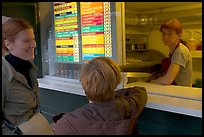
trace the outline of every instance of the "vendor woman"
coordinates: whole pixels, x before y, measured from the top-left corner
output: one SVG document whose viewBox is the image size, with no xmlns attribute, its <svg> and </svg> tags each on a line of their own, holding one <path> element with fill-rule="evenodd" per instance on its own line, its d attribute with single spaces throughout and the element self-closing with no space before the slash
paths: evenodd
<svg viewBox="0 0 204 137">
<path fill-rule="evenodd" d="M 182 26 L 179 20 L 175 18 L 168 20 L 163 23 L 160 28 L 160 30 L 162 34 L 162 40 L 164 44 L 165 45 L 169 47 L 170 51 L 169 57 L 166 59 L 162 61 L 162 66 L 163 70 L 166 74 L 154 80 L 151 80 L 152 83 L 155 83 L 167 85 L 173 84 L 175 85 L 192 87 L 192 59 L 191 54 L 189 50 L 185 45 L 185 42 L 181 39 L 182 35 Z"/>
</svg>

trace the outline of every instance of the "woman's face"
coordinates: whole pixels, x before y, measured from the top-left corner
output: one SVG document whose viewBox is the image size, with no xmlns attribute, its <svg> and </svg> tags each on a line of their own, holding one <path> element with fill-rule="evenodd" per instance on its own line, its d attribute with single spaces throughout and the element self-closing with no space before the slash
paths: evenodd
<svg viewBox="0 0 204 137">
<path fill-rule="evenodd" d="M 180 38 L 176 31 L 169 29 L 162 29 L 162 39 L 164 44 L 168 46 L 177 45 L 177 44 L 180 39 Z"/>
<path fill-rule="evenodd" d="M 34 58 L 34 50 L 36 47 L 36 43 L 34 34 L 32 29 L 26 29 L 20 32 L 15 36 L 15 40 L 9 44 L 9 49 L 10 53 L 24 60 L 33 60 Z"/>
</svg>

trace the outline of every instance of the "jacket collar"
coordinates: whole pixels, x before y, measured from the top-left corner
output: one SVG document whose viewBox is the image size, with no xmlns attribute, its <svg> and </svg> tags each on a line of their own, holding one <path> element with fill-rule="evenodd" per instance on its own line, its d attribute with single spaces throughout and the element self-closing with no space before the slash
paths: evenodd
<svg viewBox="0 0 204 137">
<path fill-rule="evenodd" d="M 2 57 L 2 63 L 5 68 L 4 71 L 6 71 L 6 73 L 5 73 L 9 81 L 13 80 L 11 79 L 14 78 L 20 81 L 26 85 L 28 84 L 26 84 L 27 82 L 25 78 L 22 78 L 22 74 L 21 74 L 15 70 L 11 64 L 4 58 L 6 57 Z M 32 66 L 32 71 L 37 71 L 37 67 L 33 64 L 31 62 Z M 3 71 L 3 69 L 1 70 Z"/>
</svg>

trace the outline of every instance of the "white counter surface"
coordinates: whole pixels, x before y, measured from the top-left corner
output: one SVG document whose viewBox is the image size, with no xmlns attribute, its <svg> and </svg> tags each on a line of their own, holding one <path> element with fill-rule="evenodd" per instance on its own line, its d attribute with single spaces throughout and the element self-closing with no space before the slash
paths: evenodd
<svg viewBox="0 0 204 137">
<path fill-rule="evenodd" d="M 125 87 L 140 86 L 144 87 L 147 89 L 148 95 L 148 100 L 146 106 L 147 107 L 161 110 L 188 115 L 202 118 L 202 88 L 196 88 L 180 86 L 166 85 L 161 85 L 153 83 L 143 82 L 134 82 L 136 83 L 131 83 L 126 85 Z"/>
<path fill-rule="evenodd" d="M 134 82 L 136 83 L 131 83 L 126 85 L 125 87 L 140 86 L 144 87 L 147 89 L 148 95 L 148 99 L 147 103 L 145 107 L 155 109 L 177 113 L 202 118 L 202 89 L 200 88 L 194 88 L 179 86 L 165 85 L 161 85 L 152 83 L 142 82 Z M 65 80 L 60 80 L 50 77 L 44 77 L 46 78 L 42 78 L 38 79 L 40 89 L 41 88 L 43 88 L 73 94 L 85 96 L 85 94 L 80 83 L 75 83 Z"/>
<path fill-rule="evenodd" d="M 40 89 L 41 88 L 42 88 L 58 91 L 72 94 L 85 96 L 85 94 L 81 85 L 78 81 L 78 83 L 75 81 L 70 81 L 66 79 L 53 77 L 47 76 L 44 78 L 42 78 L 38 79 Z"/>
<path fill-rule="evenodd" d="M 137 86 L 141 86 L 146 88 L 149 94 L 153 94 L 157 95 L 168 96 L 180 98 L 184 98 L 193 100 L 202 101 L 202 88 L 197 88 L 181 86 L 167 85 L 161 85 L 153 83 L 145 82 L 135 82 L 133 83 L 127 84 L 126 87 Z"/>
</svg>

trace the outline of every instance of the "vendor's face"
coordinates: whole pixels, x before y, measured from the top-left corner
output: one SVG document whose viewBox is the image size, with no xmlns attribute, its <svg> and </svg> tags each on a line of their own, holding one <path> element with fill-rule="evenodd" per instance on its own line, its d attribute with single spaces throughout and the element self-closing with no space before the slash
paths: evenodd
<svg viewBox="0 0 204 137">
<path fill-rule="evenodd" d="M 162 29 L 162 39 L 164 44 L 168 46 L 175 45 L 177 44 L 180 39 L 179 36 L 176 31 L 169 29 Z"/>
<path fill-rule="evenodd" d="M 15 40 L 9 44 L 9 52 L 15 56 L 16 56 L 24 60 L 33 60 L 34 58 L 34 50 L 36 47 L 36 43 L 34 34 L 32 29 L 26 29 L 20 32 L 15 36 Z"/>
</svg>

